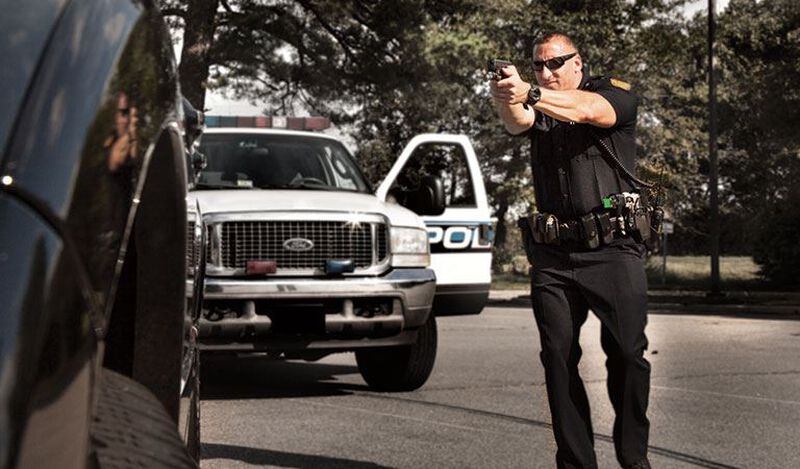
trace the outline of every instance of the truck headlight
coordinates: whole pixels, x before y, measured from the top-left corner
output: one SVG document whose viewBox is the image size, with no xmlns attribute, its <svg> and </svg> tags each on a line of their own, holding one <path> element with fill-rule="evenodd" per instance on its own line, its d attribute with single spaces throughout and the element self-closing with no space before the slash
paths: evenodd
<svg viewBox="0 0 800 469">
<path fill-rule="evenodd" d="M 392 227 L 390 231 L 390 251 L 392 255 L 392 266 L 397 267 L 427 267 L 430 263 L 430 256 L 427 231 L 415 228 L 400 228 Z"/>
</svg>

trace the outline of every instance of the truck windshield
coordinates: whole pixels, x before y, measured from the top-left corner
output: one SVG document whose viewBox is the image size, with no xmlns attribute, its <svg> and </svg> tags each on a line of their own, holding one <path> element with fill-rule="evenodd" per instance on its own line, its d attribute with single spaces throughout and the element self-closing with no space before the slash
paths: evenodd
<svg viewBox="0 0 800 469">
<path fill-rule="evenodd" d="M 348 152 L 340 142 L 332 139 L 298 135 L 233 133 L 204 134 L 199 151 L 206 156 L 207 165 L 199 174 L 197 189 L 290 189 L 341 190 L 361 192 L 371 192 L 361 173 Z"/>
</svg>

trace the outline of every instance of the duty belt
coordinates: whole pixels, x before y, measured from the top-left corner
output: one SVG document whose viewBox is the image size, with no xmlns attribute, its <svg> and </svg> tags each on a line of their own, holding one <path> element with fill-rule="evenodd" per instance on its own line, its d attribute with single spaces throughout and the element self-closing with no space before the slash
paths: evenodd
<svg viewBox="0 0 800 469">
<path fill-rule="evenodd" d="M 626 218 L 605 212 L 591 213 L 575 219 L 567 220 L 559 220 L 555 215 L 546 213 L 534 213 L 518 220 L 518 224 L 524 235 L 529 235 L 534 243 L 557 245 L 562 244 L 576 244 L 591 249 L 597 248 L 602 244 L 610 244 L 615 237 L 627 236 Z"/>
</svg>

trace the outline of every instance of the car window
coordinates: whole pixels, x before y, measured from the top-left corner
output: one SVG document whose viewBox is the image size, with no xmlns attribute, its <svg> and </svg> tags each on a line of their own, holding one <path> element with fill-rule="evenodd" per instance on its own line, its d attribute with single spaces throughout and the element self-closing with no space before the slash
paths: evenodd
<svg viewBox="0 0 800 469">
<path fill-rule="evenodd" d="M 222 188 L 264 188 L 342 190 L 369 192 L 360 172 L 347 151 L 339 142 L 329 139 L 291 135 L 237 134 L 205 134 L 199 150 L 206 156 L 207 166 L 200 172 L 198 184 L 200 188 L 212 186 Z"/>
</svg>

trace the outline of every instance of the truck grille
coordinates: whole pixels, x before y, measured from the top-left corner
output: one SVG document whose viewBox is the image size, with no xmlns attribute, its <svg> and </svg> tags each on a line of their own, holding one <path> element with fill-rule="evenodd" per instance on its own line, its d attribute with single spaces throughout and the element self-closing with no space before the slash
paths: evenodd
<svg viewBox="0 0 800 469">
<path fill-rule="evenodd" d="M 380 263 L 387 257 L 386 225 L 382 223 L 351 223 L 340 221 L 232 221 L 222 223 L 219 242 L 221 267 L 229 269 L 244 269 L 248 260 L 269 260 L 277 262 L 278 271 L 297 270 L 314 270 L 323 269 L 327 260 L 340 260 L 351 259 L 357 269 L 364 269 Z M 286 241 L 301 239 L 306 249 L 313 242 L 313 247 L 303 251 L 293 251 L 285 247 Z M 207 259 L 213 259 L 209 250 Z"/>
</svg>

